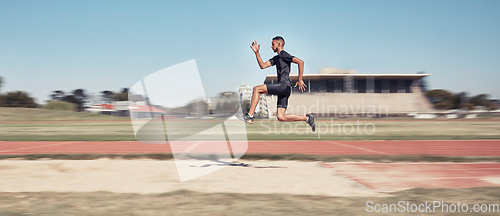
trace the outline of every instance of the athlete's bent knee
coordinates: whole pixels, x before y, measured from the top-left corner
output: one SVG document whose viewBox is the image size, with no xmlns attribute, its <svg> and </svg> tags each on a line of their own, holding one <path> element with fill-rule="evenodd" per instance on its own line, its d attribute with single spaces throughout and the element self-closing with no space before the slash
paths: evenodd
<svg viewBox="0 0 500 216">
<path fill-rule="evenodd" d="M 259 92 L 260 93 L 264 92 L 264 88 L 261 86 L 255 86 L 253 89 L 254 92 Z"/>
<path fill-rule="evenodd" d="M 277 118 L 279 121 L 287 121 L 287 119 L 285 115 L 278 115 Z"/>
</svg>

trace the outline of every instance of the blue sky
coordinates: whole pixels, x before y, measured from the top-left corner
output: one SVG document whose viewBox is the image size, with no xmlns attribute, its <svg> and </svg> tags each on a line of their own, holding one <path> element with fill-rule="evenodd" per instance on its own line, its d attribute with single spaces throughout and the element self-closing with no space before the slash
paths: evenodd
<svg viewBox="0 0 500 216">
<path fill-rule="evenodd" d="M 261 43 L 261 55 L 266 60 L 275 55 L 270 48 L 271 38 L 281 34 L 286 40 L 285 50 L 305 61 L 305 73 L 316 73 L 320 67 L 333 67 L 356 70 L 360 73 L 414 73 L 422 71 L 432 74 L 428 79 L 430 87 L 445 89 L 455 92 L 465 91 L 471 94 L 487 93 L 500 100 L 500 33 L 500 1 L 421 0 L 417 1 L 403 0 L 388 1 L 376 0 L 350 1 L 286 1 L 275 3 L 264 1 L 254 1 L 246 3 L 234 1 L 84 1 L 32 1 L 0 0 L 0 75 L 5 82 L 0 92 L 22 90 L 37 98 L 37 103 L 44 103 L 51 91 L 59 89 L 66 91 L 82 88 L 95 94 L 103 90 L 118 91 L 122 88 L 131 86 L 145 76 L 166 67 L 195 58 L 207 93 L 210 97 L 221 90 L 236 89 L 241 84 L 253 85 L 262 84 L 266 74 L 275 74 L 275 67 L 260 71 L 249 45 L 254 39 Z M 182 81 L 189 85 L 188 79 Z"/>
</svg>

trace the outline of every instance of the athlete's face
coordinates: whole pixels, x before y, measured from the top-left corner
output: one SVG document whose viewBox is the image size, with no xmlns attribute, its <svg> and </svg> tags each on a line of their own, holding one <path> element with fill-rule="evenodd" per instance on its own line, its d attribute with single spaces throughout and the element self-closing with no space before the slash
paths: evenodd
<svg viewBox="0 0 500 216">
<path fill-rule="evenodd" d="M 274 40 L 272 42 L 272 46 L 271 47 L 274 52 L 277 52 L 278 51 L 279 43 L 278 41 Z"/>
</svg>

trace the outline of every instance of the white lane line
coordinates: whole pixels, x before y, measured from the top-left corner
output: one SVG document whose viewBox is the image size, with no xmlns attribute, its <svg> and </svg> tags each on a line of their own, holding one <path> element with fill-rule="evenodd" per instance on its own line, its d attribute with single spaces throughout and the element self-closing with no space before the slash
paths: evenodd
<svg viewBox="0 0 500 216">
<path fill-rule="evenodd" d="M 10 152 L 19 150 L 32 149 L 45 147 L 52 146 L 63 145 L 67 144 L 74 143 L 76 142 L 74 141 L 70 142 L 66 142 L 51 144 L 44 145 L 40 146 L 36 146 L 21 148 L 6 150 L 0 151 L 1 152 Z"/>
<path fill-rule="evenodd" d="M 332 141 L 327 141 L 327 142 L 332 144 L 337 145 L 344 147 L 351 148 L 364 151 L 373 153 L 386 155 L 390 155 L 390 154 L 385 152 L 373 150 L 360 147 L 352 146 L 353 145 L 344 144 Z"/>
</svg>

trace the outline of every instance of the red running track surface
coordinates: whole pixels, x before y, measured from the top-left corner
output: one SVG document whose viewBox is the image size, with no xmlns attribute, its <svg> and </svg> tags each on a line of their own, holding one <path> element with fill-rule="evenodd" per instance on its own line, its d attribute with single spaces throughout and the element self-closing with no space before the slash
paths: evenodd
<svg viewBox="0 0 500 216">
<path fill-rule="evenodd" d="M 387 141 L 322 141 L 249 141 L 247 153 L 262 153 L 283 154 L 287 153 L 329 155 L 420 155 L 443 156 L 500 156 L 500 140 L 457 140 Z M 104 154 L 113 153 L 171 153 L 170 145 L 164 144 L 147 144 L 136 141 L 0 141 L 0 154 L 29 154 L 52 153 L 63 153 L 67 154 L 76 153 L 100 153 Z M 220 146 L 220 142 L 206 141 L 196 142 L 185 142 L 186 148 L 196 143 L 195 151 L 211 153 L 217 153 L 217 149 L 216 144 Z"/>
<path fill-rule="evenodd" d="M 359 183 L 367 188 L 382 191 L 393 191 L 410 189 L 415 187 L 434 188 L 459 188 L 482 187 L 496 187 L 500 186 L 500 163 L 325 163 L 324 167 L 335 169 L 335 172 Z"/>
</svg>

